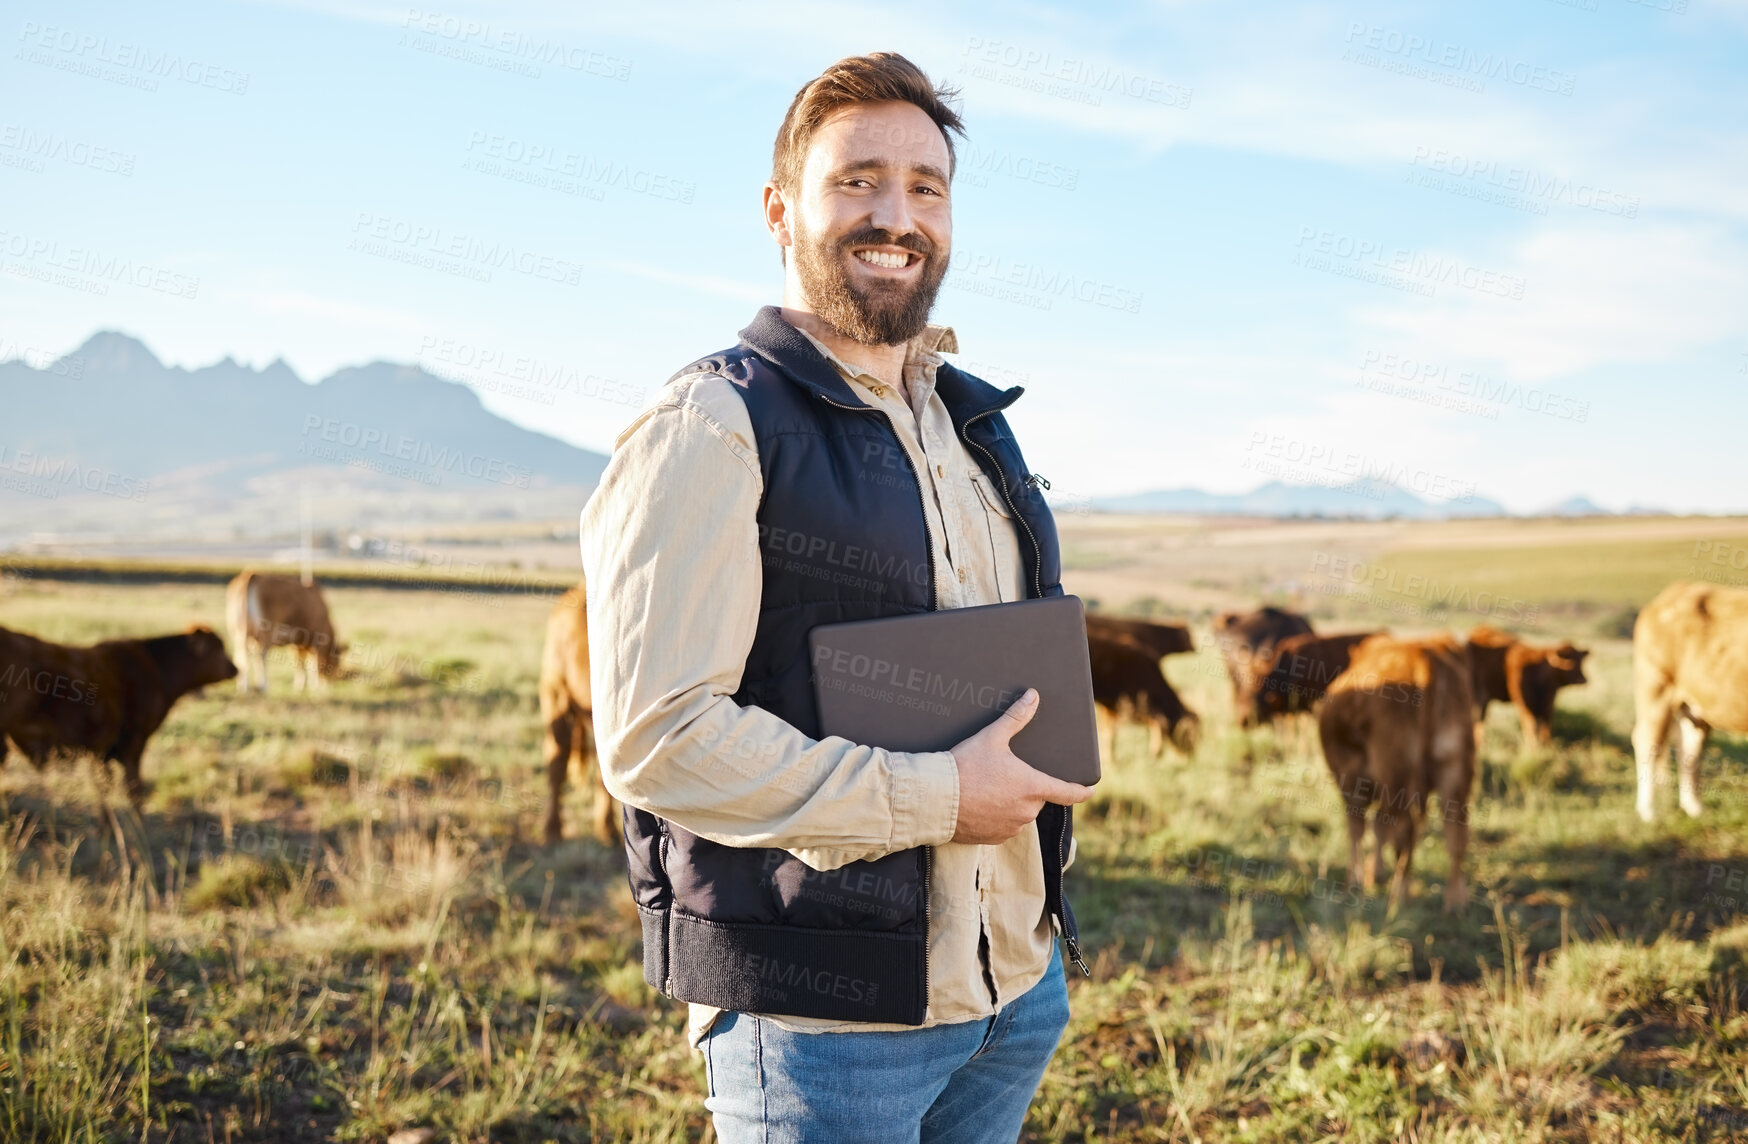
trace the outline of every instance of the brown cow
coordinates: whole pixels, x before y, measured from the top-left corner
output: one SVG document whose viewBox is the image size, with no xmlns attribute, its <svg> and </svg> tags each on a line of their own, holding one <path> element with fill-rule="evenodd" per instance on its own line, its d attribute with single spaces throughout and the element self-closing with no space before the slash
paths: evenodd
<svg viewBox="0 0 1748 1144">
<path fill-rule="evenodd" d="M 540 713 L 545 732 L 545 754 L 549 792 L 544 835 L 548 846 L 563 840 L 562 797 L 570 767 L 575 763 L 580 782 L 592 759 L 595 791 L 592 821 L 594 836 L 605 844 L 620 839 L 621 824 L 613 801 L 604 784 L 593 736 L 589 651 L 584 587 L 580 585 L 563 594 L 549 616 L 539 684 Z"/>
<path fill-rule="evenodd" d="M 1271 606 L 1265 606 L 1250 613 L 1227 612 L 1217 616 L 1214 623 L 1214 634 L 1232 682 L 1235 708 L 1242 709 L 1243 697 L 1254 683 L 1258 670 L 1257 657 L 1269 654 L 1278 642 L 1291 636 L 1313 634 L 1312 627 L 1307 617 Z"/>
<path fill-rule="evenodd" d="M 1106 725 L 1107 757 L 1115 758 L 1116 721 L 1128 718 L 1143 723 L 1149 728 L 1150 752 L 1157 759 L 1167 738 L 1186 753 L 1192 750 L 1199 733 L 1199 718 L 1183 704 L 1161 672 L 1158 658 L 1127 640 L 1111 640 L 1089 635 L 1089 655 L 1095 702 Z"/>
<path fill-rule="evenodd" d="M 1522 728 L 1522 741 L 1526 748 L 1532 743 L 1544 745 L 1551 740 L 1551 722 L 1557 690 L 1562 687 L 1587 683 L 1582 664 L 1589 651 L 1564 643 L 1556 648 L 1541 648 L 1517 643 L 1508 649 L 1506 660 L 1507 682 L 1511 700 L 1518 709 Z"/>
<path fill-rule="evenodd" d="M 4 765 L 8 738 L 40 770 L 55 752 L 94 754 L 105 774 L 109 760 L 122 764 L 127 796 L 138 811 L 148 790 L 139 773 L 144 747 L 179 697 L 238 674 L 219 636 L 209 628 L 195 625 L 185 633 L 142 639 L 117 639 L 86 647 L 69 647 L 0 628 L 0 765 Z"/>
<path fill-rule="evenodd" d="M 290 646 L 294 653 L 294 690 L 314 689 L 340 674 L 340 657 L 346 649 L 337 639 L 319 584 L 304 585 L 298 577 L 244 569 L 228 584 L 226 600 L 227 623 L 234 648 L 239 693 L 249 690 L 251 673 L 258 675 L 260 693 L 267 691 L 266 652 L 276 646 Z"/>
<path fill-rule="evenodd" d="M 1153 655 L 1156 659 L 1175 654 L 1188 653 L 1195 651 L 1193 640 L 1186 625 L 1156 623 L 1150 621 L 1112 617 L 1089 612 L 1086 616 L 1086 625 L 1089 636 L 1130 642 Z"/>
<path fill-rule="evenodd" d="M 1438 793 L 1451 872 L 1443 897 L 1446 911 L 1457 911 L 1468 902 L 1463 866 L 1468 842 L 1467 813 L 1475 759 L 1469 674 L 1464 648 L 1448 637 L 1408 642 L 1380 634 L 1354 648 L 1349 668 L 1331 683 L 1318 721 L 1324 756 L 1344 799 L 1350 840 L 1350 877 L 1358 873 L 1365 888 L 1371 890 L 1383 874 L 1383 849 L 1387 840 L 1395 852 L 1395 870 L 1389 894 L 1392 913 L 1406 900 L 1414 845 L 1430 794 Z M 1361 867 L 1361 851 L 1368 815 L 1373 802 L 1382 804 L 1373 824 L 1375 850 L 1371 864 Z"/>
<path fill-rule="evenodd" d="M 1475 707 L 1474 717 L 1477 725 L 1485 721 L 1488 705 L 1492 702 L 1511 702 L 1506 665 L 1507 651 L 1518 642 L 1516 637 L 1482 624 L 1472 630 L 1466 642 L 1465 650 L 1469 663 L 1472 695 Z"/>
<path fill-rule="evenodd" d="M 1308 712 L 1323 699 L 1328 685 L 1348 667 L 1354 646 L 1376 633 L 1363 632 L 1331 636 L 1297 635 L 1280 641 L 1270 652 L 1256 657 L 1257 671 L 1241 699 L 1239 710 L 1241 726 L 1255 726 L 1292 712 Z"/>
<path fill-rule="evenodd" d="M 1635 715 L 1633 738 L 1638 780 L 1637 811 L 1646 823 L 1654 819 L 1653 787 L 1654 769 L 1662 764 L 1672 722 L 1678 724 L 1679 797 L 1682 810 L 1696 818 L 1701 812 L 1698 764 L 1709 733 L 1715 728 L 1741 733 L 1748 732 L 1748 589 L 1697 582 L 1679 582 L 1669 585 L 1638 614 L 1633 635 Z"/>
</svg>

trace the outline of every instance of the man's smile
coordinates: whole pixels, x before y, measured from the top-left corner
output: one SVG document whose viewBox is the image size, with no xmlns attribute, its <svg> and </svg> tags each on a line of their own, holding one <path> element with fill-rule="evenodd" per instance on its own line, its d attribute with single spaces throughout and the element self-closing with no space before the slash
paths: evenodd
<svg viewBox="0 0 1748 1144">
<path fill-rule="evenodd" d="M 861 247 L 853 251 L 856 259 L 864 265 L 882 270 L 895 271 L 902 271 L 921 264 L 923 256 L 914 252 L 895 247 Z"/>
</svg>

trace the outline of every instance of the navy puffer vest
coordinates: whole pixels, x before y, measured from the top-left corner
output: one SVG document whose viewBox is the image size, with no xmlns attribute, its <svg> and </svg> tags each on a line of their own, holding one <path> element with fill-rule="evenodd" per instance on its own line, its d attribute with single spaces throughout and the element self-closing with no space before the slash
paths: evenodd
<svg viewBox="0 0 1748 1144">
<path fill-rule="evenodd" d="M 757 517 L 763 569 L 760 615 L 736 703 L 764 708 L 816 739 L 820 735 L 807 654 L 807 634 L 815 625 L 933 610 L 937 605 L 931 545 L 917 475 L 887 415 L 862 401 L 808 339 L 765 306 L 733 348 L 696 362 L 675 374 L 716 373 L 734 383 L 751 416 L 765 486 Z M 927 942 L 930 847 L 918 847 L 819 873 L 782 849 L 734 848 L 702 839 L 655 815 L 627 807 L 625 835 L 632 891 L 642 918 L 645 979 L 676 999 L 734 1010 L 847 1020 L 920 1024 L 925 1018 L 928 986 Z M 961 439 L 1011 506 L 1020 531 L 1028 596 L 1060 596 L 1058 543 L 1052 517 L 1001 414 L 1024 390 L 1001 391 L 948 364 L 937 371 L 937 390 Z M 1060 890 L 1072 830 L 1070 809 L 1047 803 L 1038 818 L 1047 900 L 1076 962 L 1079 954 L 1073 916 Z"/>
</svg>

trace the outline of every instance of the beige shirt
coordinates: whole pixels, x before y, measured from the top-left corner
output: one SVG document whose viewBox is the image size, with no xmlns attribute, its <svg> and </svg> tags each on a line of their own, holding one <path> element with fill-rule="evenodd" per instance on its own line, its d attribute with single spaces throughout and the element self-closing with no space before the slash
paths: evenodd
<svg viewBox="0 0 1748 1144">
<path fill-rule="evenodd" d="M 830 737 L 816 741 L 767 711 L 733 702 L 754 637 L 763 580 L 756 521 L 763 483 L 750 418 L 734 384 L 718 375 L 697 374 L 676 378 L 618 438 L 612 458 L 580 521 L 590 635 L 595 734 L 606 786 L 619 799 L 724 845 L 784 848 L 819 871 L 921 845 L 935 846 L 929 901 L 929 990 L 924 1026 L 988 1017 L 1041 980 L 1054 939 L 1036 830 L 1028 828 L 1001 845 L 954 844 L 959 792 L 956 765 L 950 752 L 899 753 Z M 903 372 L 911 399 L 813 341 L 862 399 L 887 413 L 919 476 L 934 553 L 938 606 L 944 609 L 1024 599 L 1020 538 L 1001 495 L 962 444 L 934 387 L 940 353 L 958 350 L 952 330 L 933 325 L 910 344 Z M 775 1015 L 779 1026 L 802 1031 L 903 1030 L 914 1026 Z M 690 1042 L 697 1046 L 719 1010 L 691 1005 Z"/>
</svg>

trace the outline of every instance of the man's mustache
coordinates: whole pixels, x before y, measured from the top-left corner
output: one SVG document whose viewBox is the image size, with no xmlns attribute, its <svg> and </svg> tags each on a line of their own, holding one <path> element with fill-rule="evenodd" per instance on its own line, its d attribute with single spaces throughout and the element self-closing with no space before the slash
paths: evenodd
<svg viewBox="0 0 1748 1144">
<path fill-rule="evenodd" d="M 864 228 L 840 240 L 838 249 L 847 251 L 858 247 L 887 245 L 900 247 L 925 256 L 931 255 L 936 247 L 931 241 L 919 233 L 896 235 L 879 228 Z"/>
</svg>

